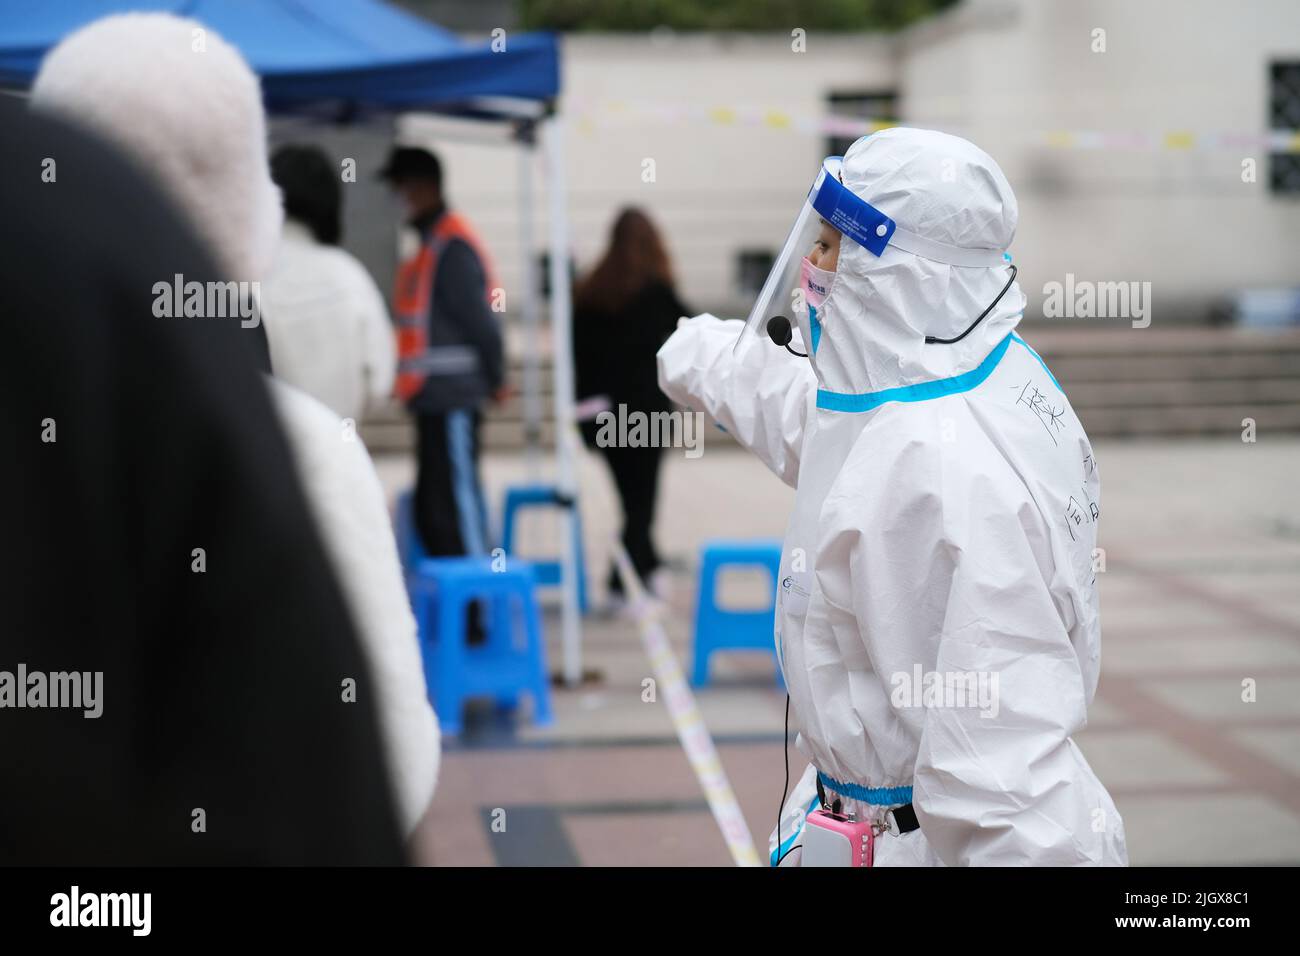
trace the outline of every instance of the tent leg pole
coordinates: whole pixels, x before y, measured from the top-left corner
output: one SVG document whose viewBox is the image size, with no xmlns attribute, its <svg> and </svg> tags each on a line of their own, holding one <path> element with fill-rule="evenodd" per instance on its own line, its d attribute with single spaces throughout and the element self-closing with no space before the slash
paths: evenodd
<svg viewBox="0 0 1300 956">
<path fill-rule="evenodd" d="M 571 343 L 571 309 L 568 261 L 569 238 L 568 234 L 565 155 L 562 120 L 556 115 L 546 125 L 546 145 L 548 157 L 550 213 L 549 277 L 553 349 L 553 389 L 558 489 L 574 503 L 564 510 L 561 524 L 563 677 L 567 686 L 577 686 L 582 679 L 581 638 L 576 575 L 577 563 L 574 545 L 578 497 L 572 437 L 574 430 L 574 389 Z"/>
<path fill-rule="evenodd" d="M 526 141 L 520 143 L 518 168 L 520 247 L 522 259 L 521 268 L 523 290 L 522 311 L 524 345 L 522 394 L 526 473 L 530 483 L 540 479 L 540 449 L 542 420 L 540 376 L 539 371 L 541 348 L 539 333 L 537 298 L 540 291 L 535 260 L 533 158 L 533 143 Z"/>
</svg>

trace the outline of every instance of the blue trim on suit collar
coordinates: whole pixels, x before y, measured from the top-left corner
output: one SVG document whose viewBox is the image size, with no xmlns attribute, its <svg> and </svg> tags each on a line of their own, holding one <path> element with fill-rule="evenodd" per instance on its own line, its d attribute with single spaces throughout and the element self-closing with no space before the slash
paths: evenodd
<svg viewBox="0 0 1300 956">
<path fill-rule="evenodd" d="M 1012 337 L 1013 340 L 1024 347 L 1037 361 L 1047 374 L 1057 388 L 1063 392 L 1063 390 L 1053 374 L 1039 354 L 1022 338 L 1018 334 L 1013 332 Z"/>
<path fill-rule="evenodd" d="M 817 407 L 824 410 L 853 413 L 865 412 L 890 402 L 914 402 L 930 400 L 968 391 L 982 384 L 997 366 L 1008 349 L 1014 333 L 1009 333 L 977 367 L 957 376 L 865 393 L 842 393 L 819 389 L 817 393 Z"/>
</svg>

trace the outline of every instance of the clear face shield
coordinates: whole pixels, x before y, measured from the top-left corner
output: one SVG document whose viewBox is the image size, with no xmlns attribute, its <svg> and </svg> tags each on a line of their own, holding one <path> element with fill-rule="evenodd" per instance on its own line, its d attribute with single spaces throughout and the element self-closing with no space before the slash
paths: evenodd
<svg viewBox="0 0 1300 956">
<path fill-rule="evenodd" d="M 805 350 L 816 352 L 820 326 L 814 316 L 834 279 L 834 270 L 826 268 L 825 247 L 828 240 L 858 244 L 878 258 L 889 244 L 928 259 L 956 265 L 990 267 L 1006 264 L 1001 251 L 961 248 L 930 240 L 900 228 L 894 220 L 844 186 L 840 179 L 842 157 L 826 157 L 781 251 L 768 276 L 735 345 L 738 356 L 753 348 L 789 347 L 793 328 L 802 329 Z"/>
<path fill-rule="evenodd" d="M 735 346 L 738 353 L 751 347 L 767 347 L 789 343 L 793 328 L 803 329 L 804 347 L 814 350 L 818 327 L 810 322 L 811 315 L 829 292 L 834 273 L 829 244 L 855 241 L 880 256 L 896 227 L 892 220 L 845 188 L 840 181 L 841 157 L 828 157 L 823 163 L 781 251 L 773 265 Z"/>
</svg>

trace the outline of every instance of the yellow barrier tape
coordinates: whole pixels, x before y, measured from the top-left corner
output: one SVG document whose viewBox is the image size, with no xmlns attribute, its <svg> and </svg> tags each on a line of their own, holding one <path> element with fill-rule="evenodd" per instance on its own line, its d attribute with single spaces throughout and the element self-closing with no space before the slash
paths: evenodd
<svg viewBox="0 0 1300 956">
<path fill-rule="evenodd" d="M 757 867 L 761 865 L 751 834 L 722 765 L 713 742 L 666 635 L 646 600 L 643 587 L 620 541 L 613 539 L 614 553 L 624 590 L 637 610 L 637 624 L 647 656 L 651 662 L 677 734 L 735 863 L 740 866 Z"/>
</svg>

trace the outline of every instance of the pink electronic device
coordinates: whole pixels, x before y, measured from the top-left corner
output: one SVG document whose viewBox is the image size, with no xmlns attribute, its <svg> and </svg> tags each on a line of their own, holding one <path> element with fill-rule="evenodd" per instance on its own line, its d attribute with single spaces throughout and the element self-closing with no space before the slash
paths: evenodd
<svg viewBox="0 0 1300 956">
<path fill-rule="evenodd" d="M 874 835 L 871 823 L 867 821 L 858 821 L 819 809 L 807 814 L 802 840 L 801 867 L 872 867 L 874 860 Z"/>
</svg>

